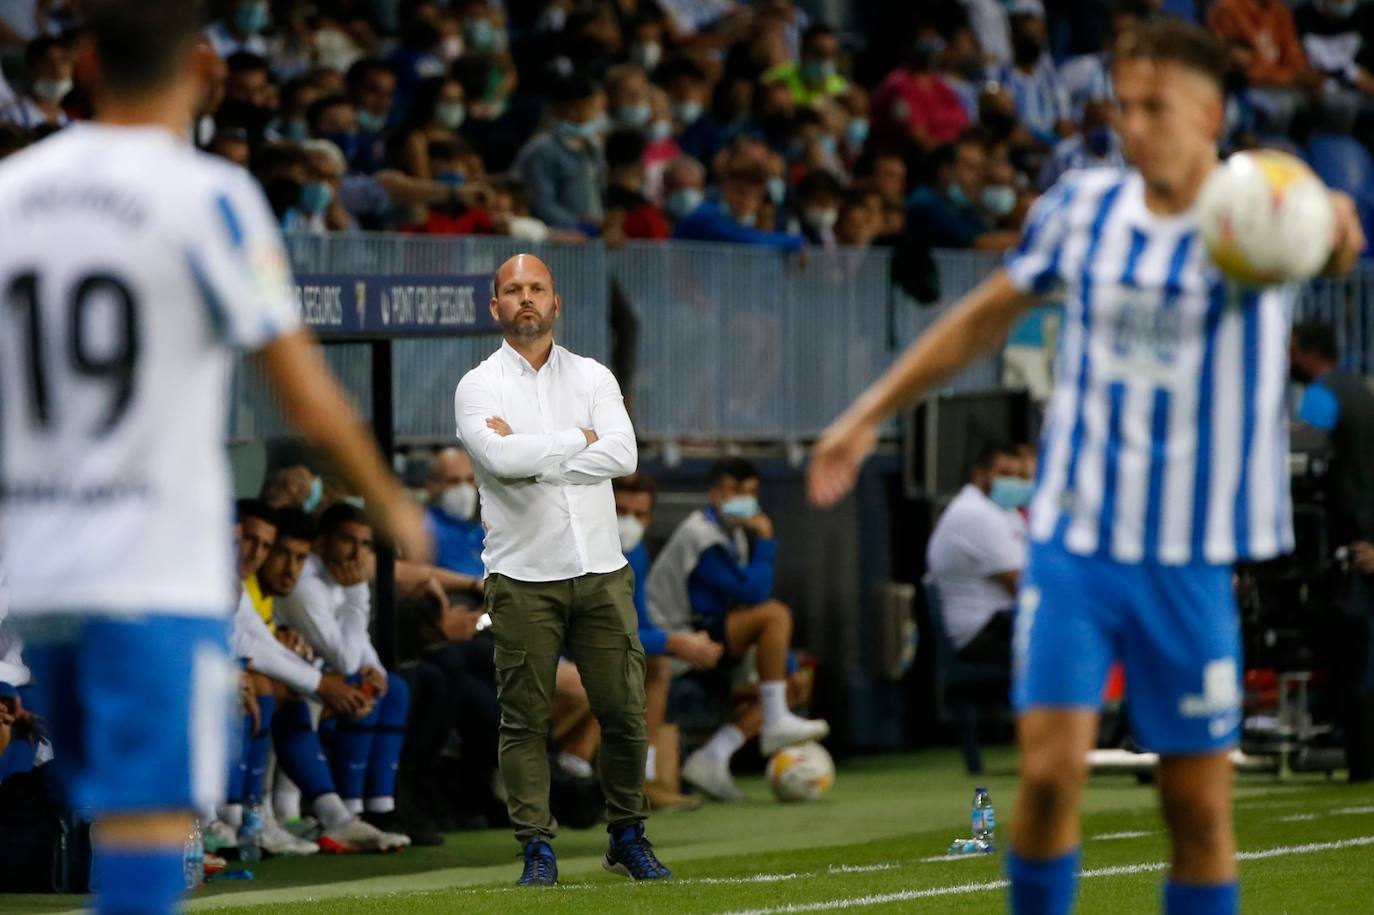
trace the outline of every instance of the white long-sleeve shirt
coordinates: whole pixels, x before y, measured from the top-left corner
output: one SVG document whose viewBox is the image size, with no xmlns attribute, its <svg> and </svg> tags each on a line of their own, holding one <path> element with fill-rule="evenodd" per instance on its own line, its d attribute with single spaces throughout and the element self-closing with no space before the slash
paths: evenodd
<svg viewBox="0 0 1374 915">
<path fill-rule="evenodd" d="M 370 637 L 370 592 L 366 583 L 345 587 L 335 580 L 319 555 L 312 554 L 307 560 L 295 589 L 290 595 L 276 598 L 275 610 L 280 622 L 300 632 L 315 652 L 331 669 L 347 676 L 355 674 L 363 667 L 383 668 Z"/>
<path fill-rule="evenodd" d="M 9 606 L 7 576 L 4 562 L 0 559 L 0 682 L 16 687 L 27 685 L 32 676 L 22 659 L 22 642 L 12 625 L 7 621 Z"/>
<path fill-rule="evenodd" d="M 279 642 L 258 613 L 246 591 L 241 591 L 232 624 L 232 644 L 235 657 L 247 659 L 252 670 L 282 682 L 298 693 L 313 694 L 318 690 L 322 675 L 318 669 Z"/>
<path fill-rule="evenodd" d="M 462 378 L 454 394 L 458 435 L 473 461 L 486 531 L 483 555 L 485 570 L 523 581 L 560 581 L 588 574 L 616 572 L 627 564 L 620 545 L 611 479 L 633 473 L 638 465 L 635 435 L 616 379 L 604 365 L 555 345 L 547 363 L 537 371 L 507 343 Z M 486 426 L 489 417 L 502 417 L 514 433 L 503 437 Z M 599 439 L 589 447 L 582 429 L 594 429 Z"/>
</svg>

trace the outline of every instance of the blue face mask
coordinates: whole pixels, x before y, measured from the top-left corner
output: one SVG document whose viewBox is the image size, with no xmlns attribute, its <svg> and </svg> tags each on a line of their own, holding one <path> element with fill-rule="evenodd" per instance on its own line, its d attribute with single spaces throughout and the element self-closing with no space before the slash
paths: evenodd
<svg viewBox="0 0 1374 915">
<path fill-rule="evenodd" d="M 305 213 L 312 216 L 324 213 L 328 208 L 333 198 L 333 189 L 328 183 L 316 181 L 303 184 L 298 203 L 299 208 Z"/>
<path fill-rule="evenodd" d="M 681 188 L 670 193 L 666 201 L 666 205 L 670 214 L 678 219 L 682 219 L 698 208 L 704 199 L 703 191 L 693 188 Z"/>
<path fill-rule="evenodd" d="M 829 134 L 823 134 L 817 140 L 817 145 L 824 156 L 833 157 L 837 154 L 837 142 L 835 137 Z"/>
<path fill-rule="evenodd" d="M 984 188 L 982 195 L 982 203 L 985 210 L 990 214 L 999 219 L 1007 215 L 1016 207 L 1016 191 L 1010 185 L 990 185 Z"/>
<path fill-rule="evenodd" d="M 322 480 L 317 475 L 312 481 L 310 492 L 301 508 L 307 513 L 312 513 L 318 506 L 322 500 L 323 494 Z"/>
<path fill-rule="evenodd" d="M 460 173 L 451 171 L 444 171 L 433 174 L 433 179 L 437 182 L 455 187 L 461 186 L 466 183 L 466 179 L 464 175 Z"/>
<path fill-rule="evenodd" d="M 969 206 L 969 201 L 968 196 L 961 185 L 957 184 L 951 184 L 947 191 L 947 195 L 950 200 L 957 205 L 962 206 Z"/>
<path fill-rule="evenodd" d="M 785 180 L 777 176 L 768 178 L 767 185 L 767 192 L 770 199 L 776 206 L 782 204 L 786 197 L 787 187 Z"/>
<path fill-rule="evenodd" d="M 989 496 L 994 503 L 1005 510 L 1016 510 L 1027 506 L 1030 502 L 1034 492 L 1034 482 L 1017 477 L 999 476 L 994 481 Z"/>
<path fill-rule="evenodd" d="M 1084 136 L 1084 143 L 1089 152 L 1099 158 L 1105 157 L 1111 150 L 1114 142 L 1114 132 L 1108 127 L 1101 127 L 1088 131 Z"/>
<path fill-rule="evenodd" d="M 635 104 L 621 106 L 617 112 L 617 119 L 626 126 L 634 128 L 642 128 L 649 123 L 652 117 L 652 108 L 648 102 L 640 102 Z"/>
<path fill-rule="evenodd" d="M 720 513 L 724 519 L 734 521 L 742 521 L 747 520 L 759 514 L 760 508 L 757 496 L 741 495 L 729 498 L 722 503 Z"/>
<path fill-rule="evenodd" d="M 387 116 L 379 115 L 361 109 L 357 111 L 357 120 L 360 128 L 363 132 L 373 134 L 381 133 L 385 128 L 387 121 Z"/>
<path fill-rule="evenodd" d="M 236 11 L 234 19 L 237 30 L 245 35 L 255 35 L 265 30 L 270 23 L 270 10 L 267 2 L 255 2 L 247 5 L 240 5 Z"/>
<path fill-rule="evenodd" d="M 465 21 L 464 28 L 469 46 L 473 51 L 484 52 L 492 49 L 496 43 L 495 27 L 487 19 L 475 18 Z"/>
<path fill-rule="evenodd" d="M 836 66 L 833 61 L 825 60 L 803 60 L 801 64 L 801 74 L 804 81 L 812 85 L 822 85 L 836 74 Z"/>
<path fill-rule="evenodd" d="M 687 126 L 695 123 L 702 115 L 704 110 L 702 104 L 696 101 L 684 101 L 676 103 L 673 107 L 674 115 L 682 125 Z"/>
<path fill-rule="evenodd" d="M 303 142 L 309 138 L 309 132 L 308 127 L 305 123 L 297 121 L 286 121 L 281 128 L 281 134 L 284 139 L 296 142 Z"/>
<path fill-rule="evenodd" d="M 866 142 L 870 131 L 869 120 L 862 118 L 854 118 L 849 121 L 846 128 L 846 140 L 851 149 L 861 149 Z"/>
</svg>

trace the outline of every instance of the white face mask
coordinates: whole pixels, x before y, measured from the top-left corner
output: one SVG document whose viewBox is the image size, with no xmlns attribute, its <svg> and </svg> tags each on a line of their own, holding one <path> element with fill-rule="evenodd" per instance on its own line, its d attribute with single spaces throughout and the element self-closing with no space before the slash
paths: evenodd
<svg viewBox="0 0 1374 915">
<path fill-rule="evenodd" d="M 627 553 L 631 552 L 642 542 L 645 531 L 644 526 L 635 517 L 627 515 L 618 516 L 617 523 L 622 552 Z"/>
<path fill-rule="evenodd" d="M 471 520 L 475 514 L 478 502 L 478 490 L 473 484 L 464 482 L 447 488 L 442 493 L 439 500 L 439 506 L 444 513 L 458 520 Z"/>
<path fill-rule="evenodd" d="M 837 221 L 839 212 L 833 208 L 811 208 L 804 211 L 803 218 L 815 229 L 821 231 L 832 229 Z"/>
<path fill-rule="evenodd" d="M 61 101 L 66 95 L 72 91 L 73 83 L 72 79 L 45 79 L 41 78 L 33 81 L 33 94 L 39 100 L 50 104 L 54 104 Z"/>
</svg>

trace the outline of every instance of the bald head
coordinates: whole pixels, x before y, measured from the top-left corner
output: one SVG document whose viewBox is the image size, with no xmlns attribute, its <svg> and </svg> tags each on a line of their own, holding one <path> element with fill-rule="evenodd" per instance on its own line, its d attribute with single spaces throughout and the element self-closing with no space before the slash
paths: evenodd
<svg viewBox="0 0 1374 915">
<path fill-rule="evenodd" d="M 435 455 L 430 465 L 426 488 L 431 501 L 435 501 L 445 489 L 465 483 L 475 483 L 475 477 L 470 457 L 461 449 L 453 447 L 444 449 Z"/>
<path fill-rule="evenodd" d="M 490 305 L 492 315 L 501 325 L 508 341 L 517 346 L 542 345 L 545 337 L 551 342 L 553 325 L 561 310 L 561 301 L 554 290 L 554 282 L 551 271 L 543 261 L 533 255 L 521 253 L 507 260 L 496 272 L 492 299 Z"/>
<path fill-rule="evenodd" d="M 550 289 L 554 288 L 551 270 L 541 259 L 534 255 L 526 253 L 521 253 L 510 258 L 500 265 L 493 277 L 493 295 L 497 296 L 503 282 L 508 279 L 511 274 L 522 268 L 528 267 L 537 271 L 542 271 L 546 278 Z"/>
</svg>

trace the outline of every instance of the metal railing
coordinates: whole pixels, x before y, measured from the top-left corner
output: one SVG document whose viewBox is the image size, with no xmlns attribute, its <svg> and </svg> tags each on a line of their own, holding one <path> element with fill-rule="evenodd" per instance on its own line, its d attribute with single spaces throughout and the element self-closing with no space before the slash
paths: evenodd
<svg viewBox="0 0 1374 915">
<path fill-rule="evenodd" d="M 805 260 L 761 248 L 705 243 L 632 243 L 615 251 L 599 246 L 528 245 L 506 238 L 445 238 L 360 234 L 288 239 L 293 266 L 302 273 L 344 272 L 389 275 L 493 272 L 504 259 L 521 250 L 532 250 L 551 265 L 564 306 L 556 336 L 568 348 L 608 363 L 612 355 L 611 286 L 614 281 L 638 324 L 631 335 L 618 326 L 622 344 L 634 339 L 633 408 L 638 431 L 644 439 L 683 441 L 796 441 L 814 436 L 890 363 L 893 356 L 995 267 L 998 258 L 983 253 L 942 251 L 935 254 L 942 296 L 932 305 L 919 304 L 890 282 L 893 253 L 887 249 L 810 250 Z M 395 340 L 393 373 L 395 425 L 398 441 L 444 441 L 453 438 L 452 392 L 461 375 L 492 352 L 498 342 L 488 337 Z M 1374 372 L 1374 268 L 1371 264 L 1346 280 L 1314 282 L 1300 297 L 1298 315 L 1332 321 L 1350 367 Z M 231 438 L 260 439 L 286 431 L 264 382 L 251 368 L 236 377 Z M 364 412 L 371 397 L 371 366 L 366 345 L 345 343 L 326 346 L 326 358 Z M 969 368 L 945 387 L 957 391 L 997 387 L 1001 379 L 1000 358 L 990 357 Z"/>
</svg>

